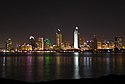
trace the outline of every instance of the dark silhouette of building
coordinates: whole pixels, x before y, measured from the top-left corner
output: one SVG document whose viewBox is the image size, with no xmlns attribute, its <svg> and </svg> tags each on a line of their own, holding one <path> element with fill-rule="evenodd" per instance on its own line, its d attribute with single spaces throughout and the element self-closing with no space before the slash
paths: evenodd
<svg viewBox="0 0 125 84">
<path fill-rule="evenodd" d="M 92 47 L 91 45 L 92 49 L 92 50 L 97 51 L 97 39 L 95 35 L 94 34 L 94 39 L 93 37 L 91 44 L 92 42 Z"/>
</svg>

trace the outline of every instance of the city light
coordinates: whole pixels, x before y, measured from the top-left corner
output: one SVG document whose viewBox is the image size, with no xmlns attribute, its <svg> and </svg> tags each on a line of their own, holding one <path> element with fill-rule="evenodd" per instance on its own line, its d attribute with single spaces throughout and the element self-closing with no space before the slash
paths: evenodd
<svg viewBox="0 0 125 84">
<path fill-rule="evenodd" d="M 56 34 L 55 39 L 56 37 L 55 42 L 51 43 L 53 42 L 51 40 L 47 38 L 39 37 L 38 40 L 33 36 L 30 36 L 29 38 L 29 42 L 26 42 L 21 45 L 21 44 L 16 43 L 15 47 L 14 44 L 12 43 L 14 43 L 12 38 L 8 38 L 5 45 L 5 49 L 0 49 L 0 52 L 5 52 L 3 53 L 10 52 L 87 52 L 85 51 L 92 52 L 109 52 L 107 53 L 112 52 L 125 52 L 125 45 L 123 43 L 123 38 L 119 36 L 118 38 L 118 36 L 114 37 L 114 40 L 98 40 L 98 39 L 95 34 L 91 40 L 85 40 L 81 35 L 78 30 L 78 26 L 77 28 L 76 26 L 73 34 L 74 39 L 73 37 L 73 42 L 65 41 L 63 37 L 63 35 L 60 29 L 57 29 L 57 30 Z"/>
</svg>

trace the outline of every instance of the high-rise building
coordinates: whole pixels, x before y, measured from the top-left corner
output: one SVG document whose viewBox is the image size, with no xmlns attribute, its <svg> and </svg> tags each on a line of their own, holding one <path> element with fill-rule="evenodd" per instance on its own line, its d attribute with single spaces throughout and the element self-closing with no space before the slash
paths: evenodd
<svg viewBox="0 0 125 84">
<path fill-rule="evenodd" d="M 38 41 L 37 46 L 38 50 L 44 50 L 44 42 L 43 38 L 39 38 Z"/>
<path fill-rule="evenodd" d="M 122 49 L 123 45 L 123 38 L 121 37 L 115 37 L 115 48 L 118 48 L 119 50 Z"/>
<path fill-rule="evenodd" d="M 32 51 L 33 49 L 34 51 L 37 46 L 36 41 L 35 43 L 35 38 L 32 36 L 30 36 L 29 39 L 29 43 L 32 47 Z"/>
<path fill-rule="evenodd" d="M 6 42 L 6 50 L 11 51 L 12 49 L 12 42 L 11 38 L 8 38 Z"/>
<path fill-rule="evenodd" d="M 50 40 L 46 38 L 45 40 L 44 38 L 44 49 L 46 50 L 50 50 L 51 48 L 51 46 L 52 44 Z"/>
<path fill-rule="evenodd" d="M 97 49 L 97 42 L 98 44 L 96 36 L 94 34 L 94 37 L 92 41 L 92 48 L 95 52 Z"/>
<path fill-rule="evenodd" d="M 78 42 L 79 44 L 78 39 L 78 27 L 76 27 L 74 33 L 74 49 L 78 49 Z"/>
<path fill-rule="evenodd" d="M 58 49 L 62 49 L 62 35 L 60 29 L 58 29 L 56 35 L 56 44 Z"/>
</svg>

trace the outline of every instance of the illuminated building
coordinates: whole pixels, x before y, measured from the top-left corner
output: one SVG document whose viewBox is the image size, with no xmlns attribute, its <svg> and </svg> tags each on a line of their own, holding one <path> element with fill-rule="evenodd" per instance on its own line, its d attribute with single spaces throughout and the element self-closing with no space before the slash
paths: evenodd
<svg viewBox="0 0 125 84">
<path fill-rule="evenodd" d="M 67 41 L 65 41 L 64 44 L 65 50 L 72 48 L 71 47 L 69 42 Z"/>
<path fill-rule="evenodd" d="M 8 40 L 7 38 L 6 45 L 6 50 L 11 51 L 12 49 L 12 41 L 10 37 Z"/>
<path fill-rule="evenodd" d="M 32 46 L 28 44 L 24 43 L 21 47 L 21 50 L 24 51 L 32 51 Z"/>
<path fill-rule="evenodd" d="M 56 44 L 58 49 L 62 49 L 62 33 L 61 35 L 60 29 L 58 29 L 56 35 Z"/>
<path fill-rule="evenodd" d="M 81 50 L 81 51 L 90 50 L 90 47 L 85 41 L 84 45 L 82 45 L 80 46 Z"/>
<path fill-rule="evenodd" d="M 114 49 L 114 43 L 111 41 L 103 40 L 105 41 L 100 42 L 102 41 L 98 42 L 97 47 L 97 49 Z"/>
<path fill-rule="evenodd" d="M 114 49 L 114 43 L 111 41 L 106 41 L 105 44 L 105 46 L 106 44 L 105 49 Z"/>
<path fill-rule="evenodd" d="M 77 26 L 74 32 L 74 49 L 78 49 L 78 28 Z"/>
<path fill-rule="evenodd" d="M 115 48 L 118 48 L 119 50 L 123 48 L 123 38 L 121 37 L 115 37 Z"/>
<path fill-rule="evenodd" d="M 44 42 L 44 49 L 46 50 L 50 50 L 51 48 L 51 43 L 49 39 L 45 39 Z"/>
<path fill-rule="evenodd" d="M 37 46 L 35 40 L 36 39 L 32 36 L 30 36 L 29 39 L 29 43 L 32 47 L 32 51 L 33 49 L 34 51 Z"/>
<path fill-rule="evenodd" d="M 102 49 L 102 42 L 100 40 L 97 44 L 97 49 Z"/>
<path fill-rule="evenodd" d="M 43 38 L 39 38 L 38 41 L 37 46 L 38 50 L 44 50 L 44 42 Z"/>
</svg>

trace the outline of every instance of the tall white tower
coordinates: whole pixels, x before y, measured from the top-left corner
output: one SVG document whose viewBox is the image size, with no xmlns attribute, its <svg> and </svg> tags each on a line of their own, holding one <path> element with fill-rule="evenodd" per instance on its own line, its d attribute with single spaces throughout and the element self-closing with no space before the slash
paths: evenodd
<svg viewBox="0 0 125 84">
<path fill-rule="evenodd" d="M 74 48 L 77 49 L 78 49 L 78 27 L 76 27 L 74 33 Z"/>
</svg>

